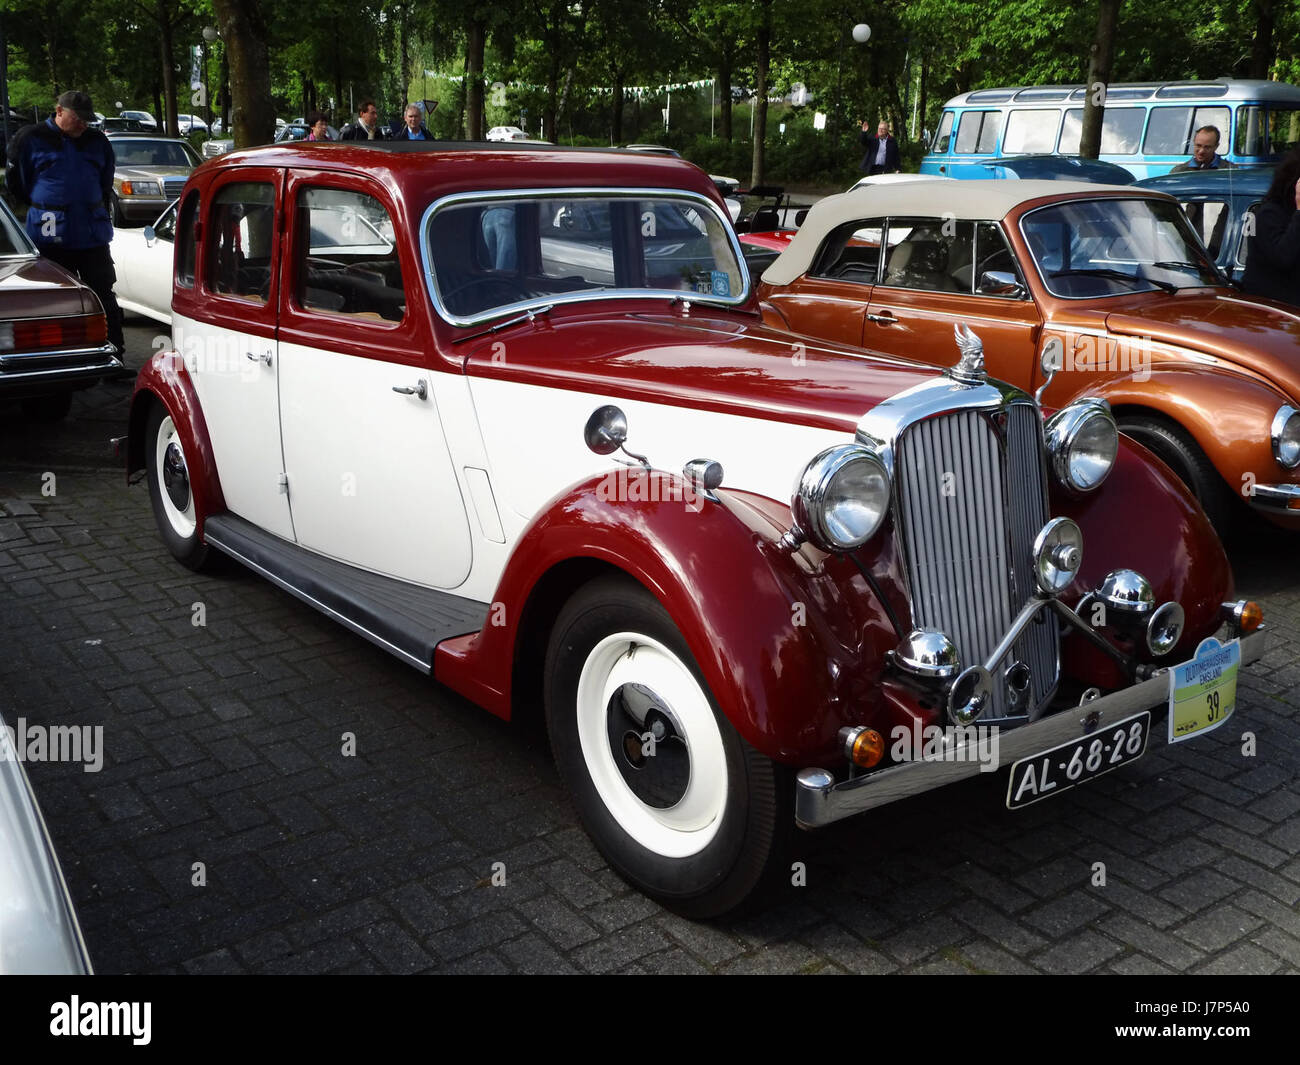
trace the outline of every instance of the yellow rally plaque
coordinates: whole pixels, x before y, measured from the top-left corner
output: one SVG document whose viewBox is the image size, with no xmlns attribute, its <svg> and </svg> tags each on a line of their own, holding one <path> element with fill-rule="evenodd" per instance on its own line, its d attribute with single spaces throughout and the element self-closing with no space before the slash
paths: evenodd
<svg viewBox="0 0 1300 1065">
<path fill-rule="evenodd" d="M 1225 645 L 1211 636 L 1200 643 L 1192 660 L 1170 670 L 1169 730 L 1167 741 L 1171 744 L 1219 727 L 1230 717 L 1235 707 L 1237 678 L 1240 662 L 1240 642 L 1237 638 Z"/>
</svg>

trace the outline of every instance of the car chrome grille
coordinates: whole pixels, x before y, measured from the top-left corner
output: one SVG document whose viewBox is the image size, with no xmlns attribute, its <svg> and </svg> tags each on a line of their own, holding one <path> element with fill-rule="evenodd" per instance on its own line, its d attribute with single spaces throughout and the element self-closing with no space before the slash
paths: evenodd
<svg viewBox="0 0 1300 1065">
<path fill-rule="evenodd" d="M 163 184 L 164 195 L 170 201 L 180 196 L 187 181 L 187 177 L 173 177 L 164 179 Z"/>
<path fill-rule="evenodd" d="M 904 544 L 914 626 L 941 630 L 956 644 L 964 668 L 984 661 L 1003 637 L 1033 588 L 1032 543 L 1047 519 L 1041 431 L 1034 406 L 1017 402 L 1001 412 L 963 410 L 913 423 L 899 438 L 895 473 L 896 509 Z M 1025 714 L 1029 706 L 1012 711 L 1005 681 L 1006 669 L 1017 659 L 1029 667 L 1031 678 L 1029 707 L 1041 706 L 1056 686 L 1058 670 L 1058 638 L 1055 620 L 1048 612 L 1039 612 L 1044 621 L 1032 623 L 994 675 L 994 697 L 982 720 Z"/>
</svg>

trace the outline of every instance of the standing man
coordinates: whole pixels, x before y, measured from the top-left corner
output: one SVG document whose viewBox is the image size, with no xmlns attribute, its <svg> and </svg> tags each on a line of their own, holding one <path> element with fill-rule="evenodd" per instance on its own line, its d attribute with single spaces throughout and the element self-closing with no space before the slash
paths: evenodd
<svg viewBox="0 0 1300 1065">
<path fill-rule="evenodd" d="M 109 246 L 113 233 L 109 210 L 116 159 L 110 142 L 101 131 L 87 128 L 96 117 L 88 93 L 68 90 L 57 98 L 54 114 L 41 123 L 24 126 L 14 137 L 9 149 L 6 169 L 9 192 L 28 205 L 25 229 L 43 255 L 80 277 L 98 296 L 107 317 L 108 338 L 121 358 L 124 350 L 122 315 L 112 290 L 116 277 Z"/>
<path fill-rule="evenodd" d="M 860 142 L 866 150 L 860 169 L 869 174 L 893 173 L 901 171 L 900 155 L 897 141 L 891 136 L 889 124 L 883 120 L 879 122 L 875 137 L 870 134 L 868 122 L 864 120 L 861 125 Z"/>
<path fill-rule="evenodd" d="M 429 131 L 423 122 L 421 109 L 417 105 L 412 103 L 407 106 L 404 113 L 404 127 L 397 132 L 394 139 L 399 140 L 432 140 L 436 139 Z"/>
<path fill-rule="evenodd" d="M 377 107 L 373 100 L 368 99 L 363 101 L 358 111 L 357 121 L 346 126 L 339 135 L 341 141 L 389 140 L 388 131 L 381 126 Z"/>
<path fill-rule="evenodd" d="M 1193 153 L 1190 161 L 1174 166 L 1169 173 L 1177 173 L 1205 169 L 1228 169 L 1235 168 L 1234 164 L 1225 158 L 1217 156 L 1217 149 L 1220 143 L 1220 133 L 1216 126 L 1203 126 L 1195 131 L 1193 138 Z"/>
</svg>

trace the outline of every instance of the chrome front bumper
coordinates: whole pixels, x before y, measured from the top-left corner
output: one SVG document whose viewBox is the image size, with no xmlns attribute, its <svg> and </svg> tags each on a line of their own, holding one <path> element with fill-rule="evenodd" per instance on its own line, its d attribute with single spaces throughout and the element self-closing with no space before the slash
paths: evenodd
<svg viewBox="0 0 1300 1065">
<path fill-rule="evenodd" d="M 1293 505 L 1300 506 L 1300 485 L 1292 484 L 1282 484 L 1268 485 L 1258 484 L 1253 486 L 1248 501 L 1252 507 L 1264 513 L 1276 515 L 1288 513 L 1292 516 L 1300 517 L 1300 511 L 1292 509 Z"/>
<path fill-rule="evenodd" d="M 827 769 L 805 768 L 798 773 L 795 788 L 795 820 L 801 827 L 814 828 L 981 773 L 978 751 L 970 750 L 970 761 L 960 760 L 960 748 L 951 761 L 917 761 L 894 766 L 837 783 Z M 999 734 L 999 767 L 1009 766 L 1023 757 L 1046 751 L 1138 713 L 1168 702 L 1169 676 L 1164 672 L 1128 688 Z M 1261 631 L 1241 638 L 1241 666 L 1257 661 L 1264 651 L 1265 633 Z M 1154 742 L 1157 732 L 1153 729 L 1150 742 Z"/>
</svg>

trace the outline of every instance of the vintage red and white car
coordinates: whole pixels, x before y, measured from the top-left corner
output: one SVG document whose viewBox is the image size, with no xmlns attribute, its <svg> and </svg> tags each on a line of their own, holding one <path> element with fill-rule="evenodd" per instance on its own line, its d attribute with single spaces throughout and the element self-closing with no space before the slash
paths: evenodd
<svg viewBox="0 0 1300 1065">
<path fill-rule="evenodd" d="M 130 409 L 128 468 L 144 472 L 162 541 L 188 567 L 229 556 L 501 718 L 544 710 L 558 768 L 593 839 L 618 873 L 685 914 L 716 915 L 752 898 L 769 879 L 789 881 L 791 826 L 815 827 L 979 771 L 972 730 L 999 743 L 1013 807 L 1053 794 L 1142 754 L 1171 696 L 1167 672 L 1217 632 L 1229 640 L 1219 658 L 1245 664 L 1259 655 L 1258 608 L 1233 600 L 1231 569 L 1202 511 L 1165 467 L 1119 436 L 1105 404 L 1086 400 L 1044 417 L 1030 395 L 985 377 L 978 338 L 964 330 L 950 371 L 808 341 L 766 327 L 721 199 L 706 174 L 678 160 L 582 150 L 350 143 L 276 147 L 229 154 L 196 169 L 182 197 L 176 228 L 171 344 L 142 369 Z M 1204 665 L 1197 683 L 1222 701 L 1180 739 L 1230 713 L 1237 667 Z"/>
</svg>

